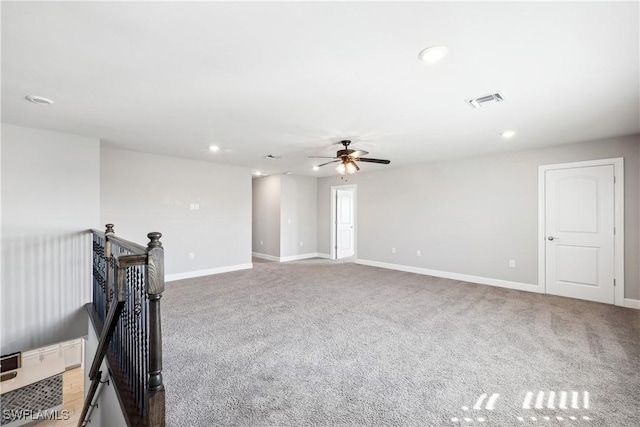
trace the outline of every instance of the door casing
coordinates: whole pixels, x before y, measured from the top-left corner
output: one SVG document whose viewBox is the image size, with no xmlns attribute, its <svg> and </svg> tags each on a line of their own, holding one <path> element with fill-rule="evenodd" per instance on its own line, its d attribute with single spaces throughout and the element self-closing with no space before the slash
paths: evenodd
<svg viewBox="0 0 640 427">
<path fill-rule="evenodd" d="M 538 284 L 542 292 L 546 294 L 546 234 L 545 177 L 545 173 L 549 170 L 577 168 L 606 165 L 613 165 L 614 169 L 614 225 L 616 232 L 614 236 L 614 276 L 615 280 L 614 299 L 614 304 L 618 306 L 624 306 L 624 179 L 624 158 L 611 158 L 607 159 L 544 165 L 539 166 L 538 171 Z"/>
</svg>

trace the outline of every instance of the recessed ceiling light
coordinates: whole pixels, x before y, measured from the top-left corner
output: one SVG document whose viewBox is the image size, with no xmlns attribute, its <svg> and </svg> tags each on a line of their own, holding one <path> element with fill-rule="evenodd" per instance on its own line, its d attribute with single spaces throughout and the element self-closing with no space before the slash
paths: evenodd
<svg viewBox="0 0 640 427">
<path fill-rule="evenodd" d="M 431 63 L 435 63 L 443 59 L 448 53 L 448 48 L 444 46 L 433 46 L 425 49 L 420 52 L 418 56 L 420 60 L 424 62 Z"/>
<path fill-rule="evenodd" d="M 262 172 L 260 171 L 255 171 L 254 174 L 256 176 L 262 176 Z"/>
<path fill-rule="evenodd" d="M 215 145 L 210 145 L 209 148 L 210 151 L 214 152 L 218 152 L 220 149 L 221 148 Z"/>
<path fill-rule="evenodd" d="M 506 130 L 508 131 L 503 131 L 500 135 L 504 138 L 511 138 L 516 135 L 516 131 L 512 130 Z"/>
<path fill-rule="evenodd" d="M 28 95 L 24 97 L 26 98 L 25 99 L 33 103 L 41 105 L 50 105 L 56 103 L 52 100 L 44 97 L 32 95 Z"/>
<path fill-rule="evenodd" d="M 284 175 L 292 175 L 292 171 L 288 171 L 284 173 L 286 174 Z"/>
<path fill-rule="evenodd" d="M 313 166 L 313 168 L 311 168 L 315 171 L 318 171 L 320 169 L 319 166 Z"/>
</svg>

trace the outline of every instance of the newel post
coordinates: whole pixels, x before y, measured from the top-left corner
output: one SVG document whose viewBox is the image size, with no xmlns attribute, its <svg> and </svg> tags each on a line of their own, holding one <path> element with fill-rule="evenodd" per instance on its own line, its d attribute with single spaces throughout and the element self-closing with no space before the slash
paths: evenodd
<svg viewBox="0 0 640 427">
<path fill-rule="evenodd" d="M 110 307 L 111 297 L 112 270 L 111 265 L 112 258 L 111 253 L 111 245 L 110 236 L 115 234 L 113 224 L 106 224 L 105 237 L 104 255 L 105 259 L 105 309 L 104 318 L 106 319 Z"/>
<path fill-rule="evenodd" d="M 165 393 L 162 376 L 162 345 L 161 322 L 160 300 L 165 287 L 164 274 L 164 250 L 160 241 L 161 233 L 153 232 L 146 235 L 150 240 L 147 247 L 148 258 L 146 275 L 147 279 L 147 289 L 149 304 L 149 370 L 148 387 L 146 391 L 146 426 L 165 426 Z"/>
</svg>

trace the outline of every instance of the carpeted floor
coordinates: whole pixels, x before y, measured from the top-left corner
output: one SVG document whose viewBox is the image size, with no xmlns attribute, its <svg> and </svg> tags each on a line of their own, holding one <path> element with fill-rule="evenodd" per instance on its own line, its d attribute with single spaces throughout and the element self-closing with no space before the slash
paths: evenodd
<svg viewBox="0 0 640 427">
<path fill-rule="evenodd" d="M 169 426 L 469 426 L 640 426 L 640 311 L 602 304 L 510 290 L 321 259 L 283 263 L 254 263 L 254 269 L 168 283 L 162 302 L 167 421 Z"/>
</svg>

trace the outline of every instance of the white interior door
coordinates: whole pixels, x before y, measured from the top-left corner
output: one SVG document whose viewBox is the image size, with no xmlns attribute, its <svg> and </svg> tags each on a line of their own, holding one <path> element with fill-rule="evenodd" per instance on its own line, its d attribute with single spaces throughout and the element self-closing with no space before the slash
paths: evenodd
<svg viewBox="0 0 640 427">
<path fill-rule="evenodd" d="M 355 244 L 354 223 L 355 219 L 354 212 L 354 194 L 353 190 L 343 190 L 337 189 L 336 194 L 336 259 L 350 257 L 355 255 Z"/>
<path fill-rule="evenodd" d="M 613 304 L 615 295 L 614 276 L 614 165 L 609 165 L 549 170 L 545 171 L 545 233 L 546 293 Z"/>
</svg>

